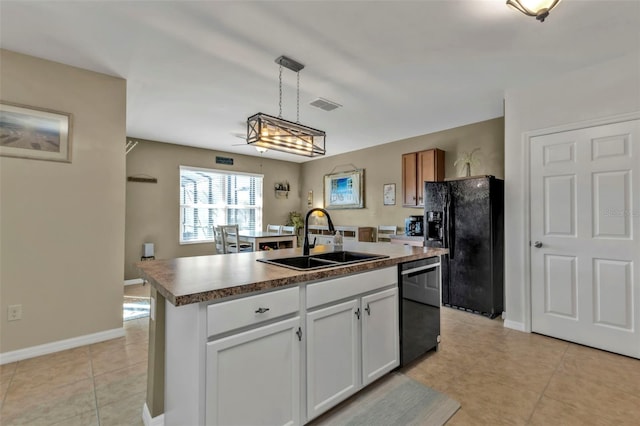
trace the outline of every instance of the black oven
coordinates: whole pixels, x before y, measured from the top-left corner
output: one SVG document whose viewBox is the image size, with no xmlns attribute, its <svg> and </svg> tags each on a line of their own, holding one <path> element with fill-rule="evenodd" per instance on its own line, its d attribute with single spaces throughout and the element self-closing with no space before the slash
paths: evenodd
<svg viewBox="0 0 640 426">
<path fill-rule="evenodd" d="M 439 256 L 415 261 L 399 264 L 400 310 L 400 346 L 401 366 L 405 365 L 418 358 L 432 349 L 436 349 L 440 339 L 440 315 L 441 295 L 440 291 L 441 275 L 441 261 Z"/>
</svg>

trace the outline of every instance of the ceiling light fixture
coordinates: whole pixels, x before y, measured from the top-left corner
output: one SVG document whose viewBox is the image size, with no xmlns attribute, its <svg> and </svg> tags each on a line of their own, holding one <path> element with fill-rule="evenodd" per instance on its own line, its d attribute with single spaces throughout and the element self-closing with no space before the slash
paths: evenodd
<svg viewBox="0 0 640 426">
<path fill-rule="evenodd" d="M 303 125 L 299 123 L 299 71 L 303 69 L 304 65 L 285 56 L 280 56 L 274 61 L 280 65 L 279 74 L 279 114 L 277 118 L 263 113 L 257 113 L 247 119 L 247 144 L 269 149 L 311 157 L 325 154 L 325 132 Z M 297 118 L 295 123 L 287 120 L 282 119 L 282 70 L 283 66 L 297 73 Z"/>
<path fill-rule="evenodd" d="M 507 0 L 506 4 L 511 7 L 523 13 L 528 16 L 536 17 L 540 22 L 544 22 L 549 13 L 561 0 Z"/>
</svg>

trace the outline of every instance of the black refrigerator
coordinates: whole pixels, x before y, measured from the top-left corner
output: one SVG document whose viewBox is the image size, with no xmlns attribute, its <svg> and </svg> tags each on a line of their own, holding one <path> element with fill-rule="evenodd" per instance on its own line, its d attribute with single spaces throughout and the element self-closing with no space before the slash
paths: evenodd
<svg viewBox="0 0 640 426">
<path fill-rule="evenodd" d="M 425 246 L 449 248 L 449 255 L 443 258 L 442 273 L 442 305 L 463 309 L 494 318 L 503 312 L 504 286 L 503 266 L 504 262 L 503 220 L 504 202 L 504 181 L 491 176 L 478 176 L 451 180 L 443 182 L 425 182 L 424 193 L 425 208 L 424 219 L 424 230 Z"/>
</svg>

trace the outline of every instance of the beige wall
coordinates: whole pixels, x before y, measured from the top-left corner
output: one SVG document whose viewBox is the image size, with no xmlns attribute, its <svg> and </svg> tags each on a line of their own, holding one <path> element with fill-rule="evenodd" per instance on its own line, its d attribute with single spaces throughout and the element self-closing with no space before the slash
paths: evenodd
<svg viewBox="0 0 640 426">
<path fill-rule="evenodd" d="M 120 79 L 0 49 L 0 98 L 6 101 L 71 113 L 73 117 L 73 134 L 72 163 L 66 163 L 2 157 L 0 163 L 0 352 L 5 353 L 34 346 L 122 327 L 122 282 L 124 253 L 125 145 L 126 82 Z M 22 304 L 23 320 L 7 322 L 7 305 Z"/>
<path fill-rule="evenodd" d="M 208 150 L 158 142 L 134 139 L 140 142 L 127 156 L 127 176 L 150 176 L 158 179 L 158 184 L 131 182 L 127 182 L 126 203 L 125 279 L 134 279 L 140 277 L 134 265 L 141 258 L 143 242 L 154 242 L 156 259 L 215 254 L 214 243 L 179 245 L 179 165 L 230 171 L 264 174 L 263 201 L 263 229 L 268 223 L 281 224 L 286 223 L 289 212 L 300 209 L 300 164 L 268 159 L 268 152 L 262 157 L 249 156 Z M 277 198 L 274 189 L 276 182 L 289 181 L 290 191 L 288 198 Z M 228 166 L 214 163 L 216 155 L 234 158 L 234 165 Z"/>
<path fill-rule="evenodd" d="M 455 160 L 463 153 L 480 147 L 477 155 L 478 165 L 472 168 L 472 175 L 482 175 L 489 174 L 503 179 L 504 173 L 504 117 L 494 119 L 390 143 L 327 158 L 303 163 L 302 172 L 303 179 L 302 186 L 304 195 L 300 209 L 306 211 L 306 191 L 313 190 L 313 207 L 323 207 L 323 176 L 332 172 L 346 171 L 355 167 L 365 169 L 365 209 L 331 210 L 331 216 L 335 225 L 377 226 L 381 223 L 403 227 L 405 217 L 412 215 L 422 215 L 421 208 L 402 208 L 402 154 L 433 148 L 438 148 L 445 151 L 445 178 L 460 176 L 461 169 L 454 167 Z M 396 183 L 396 206 L 383 206 L 382 190 L 385 183 Z"/>
</svg>

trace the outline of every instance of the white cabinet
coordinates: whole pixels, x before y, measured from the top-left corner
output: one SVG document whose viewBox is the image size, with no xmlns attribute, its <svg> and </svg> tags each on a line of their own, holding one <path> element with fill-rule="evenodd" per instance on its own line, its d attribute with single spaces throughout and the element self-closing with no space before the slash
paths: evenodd
<svg viewBox="0 0 640 426">
<path fill-rule="evenodd" d="M 205 418 L 207 425 L 300 425 L 300 347 L 302 343 L 299 339 L 300 327 L 300 317 L 295 317 L 207 343 L 206 354 L 207 360 Z"/>
<path fill-rule="evenodd" d="M 166 301 L 165 426 L 198 425 L 301 425 L 316 417 L 399 365 L 399 344 L 397 270 L 394 266 L 301 285 L 216 303 L 200 303 L 177 307 Z"/>
<path fill-rule="evenodd" d="M 399 365 L 399 331 L 397 273 L 395 268 L 389 268 L 313 284 L 308 287 L 307 298 L 308 308 L 319 307 L 308 312 L 306 317 L 307 339 L 306 349 L 307 353 L 307 420 L 313 419 L 393 369 Z M 387 287 L 380 292 L 379 287 Z M 329 299 L 333 294 L 333 304 Z M 363 293 L 350 294 L 358 291 Z"/>
<path fill-rule="evenodd" d="M 359 346 L 359 322 L 355 314 L 359 308 L 359 300 L 354 299 L 307 314 L 307 413 L 308 419 L 314 418 L 354 393 L 358 390 L 359 382 L 360 351 Z"/>
<path fill-rule="evenodd" d="M 376 380 L 399 365 L 399 312 L 398 289 L 395 288 L 362 297 L 362 379 L 365 386 Z"/>
</svg>

